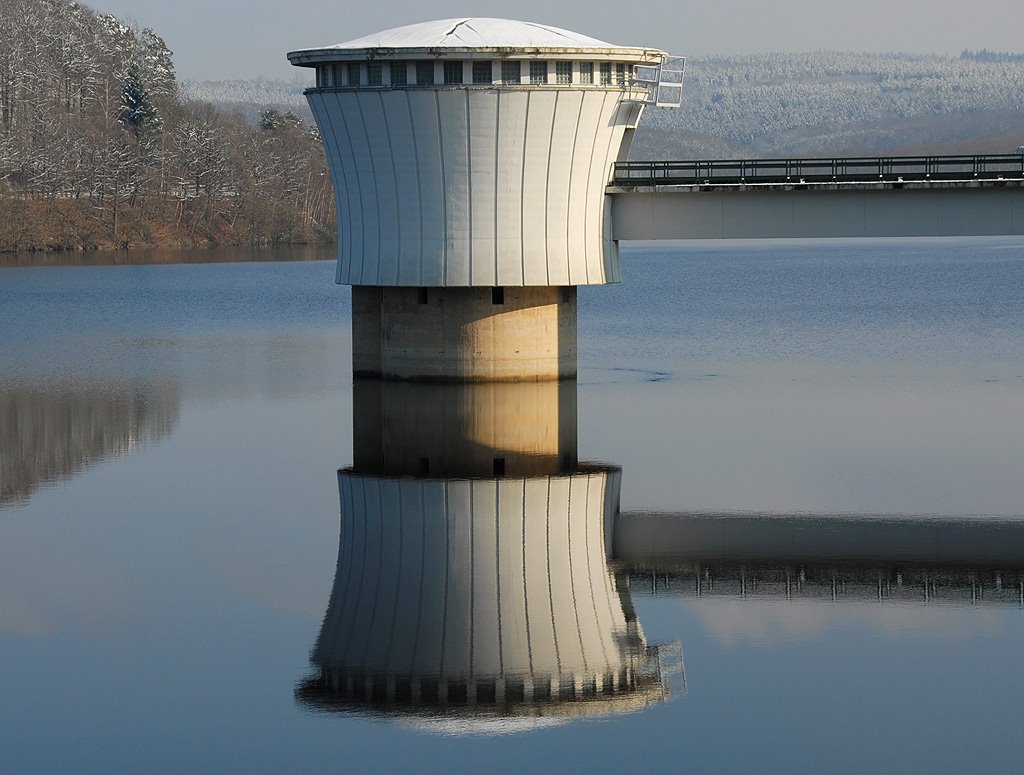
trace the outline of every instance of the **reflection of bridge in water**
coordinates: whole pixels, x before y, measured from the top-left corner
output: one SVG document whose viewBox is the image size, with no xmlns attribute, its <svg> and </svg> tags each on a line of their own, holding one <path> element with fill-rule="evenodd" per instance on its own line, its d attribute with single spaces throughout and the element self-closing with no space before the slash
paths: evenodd
<svg viewBox="0 0 1024 775">
<path fill-rule="evenodd" d="M 616 517 L 612 552 L 633 593 L 754 598 L 829 599 L 840 602 L 979 604 L 1005 604 L 1024 606 L 1024 518 L 1004 519 L 906 516 L 814 516 L 623 513 Z"/>
<path fill-rule="evenodd" d="M 456 732 L 517 730 L 583 716 L 630 712 L 661 703 L 686 690 L 679 644 L 648 644 L 632 601 L 638 593 L 755 598 L 769 596 L 879 602 L 1020 603 L 1024 550 L 1024 520 L 889 517 L 622 513 L 619 509 L 620 469 L 577 462 L 575 382 L 432 385 L 371 381 L 356 383 L 354 394 L 354 466 L 339 472 L 341 527 L 335 581 L 312 660 L 315 673 L 296 690 L 300 701 L 313 708 L 396 717 L 411 715 L 427 726 Z"/>
</svg>

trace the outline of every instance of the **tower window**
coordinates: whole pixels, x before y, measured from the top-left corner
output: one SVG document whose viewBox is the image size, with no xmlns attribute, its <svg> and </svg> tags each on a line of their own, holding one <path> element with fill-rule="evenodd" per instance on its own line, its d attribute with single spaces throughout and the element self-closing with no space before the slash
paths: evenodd
<svg viewBox="0 0 1024 775">
<path fill-rule="evenodd" d="M 457 85 L 463 83 L 463 61 L 445 61 L 443 67 L 444 84 L 449 85 Z"/>
<path fill-rule="evenodd" d="M 518 84 L 521 80 L 521 65 L 519 60 L 513 61 L 502 61 L 501 66 L 501 75 L 502 83 L 507 84 Z"/>
<path fill-rule="evenodd" d="M 621 63 L 615 64 L 615 76 L 614 83 L 618 85 L 625 85 L 625 65 Z"/>
<path fill-rule="evenodd" d="M 347 70 L 348 78 L 347 82 L 349 86 L 360 86 L 360 63 L 347 63 Z"/>
<path fill-rule="evenodd" d="M 503 305 L 505 301 L 504 287 L 500 286 L 492 287 L 492 305 Z"/>
<path fill-rule="evenodd" d="M 406 85 L 408 81 L 408 77 L 407 62 L 392 62 L 390 66 L 391 84 L 397 86 L 402 85 Z"/>
<path fill-rule="evenodd" d="M 611 81 L 611 63 L 603 62 L 600 65 L 600 85 L 605 86 L 610 85 Z"/>
<path fill-rule="evenodd" d="M 380 86 L 383 82 L 383 72 L 382 63 L 378 61 L 372 61 L 367 63 L 367 83 L 371 86 Z"/>
<path fill-rule="evenodd" d="M 432 85 L 434 82 L 434 61 L 418 61 L 416 64 L 416 83 L 419 85 Z"/>
<path fill-rule="evenodd" d="M 395 682 L 395 692 L 394 697 L 396 702 L 403 703 L 407 703 L 411 701 L 412 697 L 412 692 L 411 679 L 407 677 L 402 678 L 397 678 Z"/>
<path fill-rule="evenodd" d="M 488 84 L 492 83 L 492 63 L 489 61 L 474 61 L 472 69 L 473 84 Z"/>
<path fill-rule="evenodd" d="M 333 85 L 337 87 L 342 86 L 345 72 L 345 66 L 342 64 L 335 64 L 333 67 Z"/>
<path fill-rule="evenodd" d="M 505 685 L 505 698 L 507 703 L 521 703 L 525 701 L 525 687 L 522 679 L 512 679 L 506 678 Z"/>
<path fill-rule="evenodd" d="M 555 63 L 556 77 L 556 83 L 560 85 L 567 85 L 572 83 L 572 63 L 567 61 L 558 61 Z"/>
<path fill-rule="evenodd" d="M 580 84 L 594 84 L 594 73 L 593 62 L 580 62 Z"/>
<path fill-rule="evenodd" d="M 450 680 L 447 682 L 448 694 L 448 702 L 455 705 L 466 705 L 468 701 L 468 692 L 466 680 Z"/>
<path fill-rule="evenodd" d="M 548 71 L 548 61 L 542 61 L 532 60 L 529 67 L 530 75 L 530 83 L 536 85 L 547 83 Z"/>
<path fill-rule="evenodd" d="M 421 702 L 427 706 L 436 705 L 439 700 L 439 687 L 437 678 L 422 678 L 420 686 L 420 690 Z"/>
<path fill-rule="evenodd" d="M 418 287 L 418 304 L 423 305 L 428 304 L 428 289 L 425 287 Z"/>
</svg>

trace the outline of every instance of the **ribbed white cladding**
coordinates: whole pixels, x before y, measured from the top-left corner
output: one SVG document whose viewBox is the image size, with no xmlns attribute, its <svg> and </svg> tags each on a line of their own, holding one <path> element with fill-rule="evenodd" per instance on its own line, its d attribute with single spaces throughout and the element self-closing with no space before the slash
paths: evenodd
<svg viewBox="0 0 1024 775">
<path fill-rule="evenodd" d="M 357 285 L 412 286 L 532 286 L 600 284 L 620 281 L 617 243 L 612 240 L 604 190 L 626 129 L 635 125 L 641 107 L 621 101 L 622 89 L 492 88 L 314 90 L 307 95 L 324 140 L 335 187 L 339 221 L 338 283 Z"/>
<path fill-rule="evenodd" d="M 642 642 L 627 637 L 627 620 L 605 555 L 605 505 L 617 498 L 617 470 L 529 479 L 435 480 L 371 477 L 345 472 L 339 474 L 342 514 L 337 578 L 314 657 L 318 664 L 357 673 L 466 679 L 511 678 L 581 680 L 634 668 Z"/>
</svg>

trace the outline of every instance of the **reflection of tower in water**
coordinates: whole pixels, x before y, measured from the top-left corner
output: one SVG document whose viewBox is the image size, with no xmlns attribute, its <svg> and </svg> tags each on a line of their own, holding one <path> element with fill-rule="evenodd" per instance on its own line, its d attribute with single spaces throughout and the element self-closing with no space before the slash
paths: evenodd
<svg viewBox="0 0 1024 775">
<path fill-rule="evenodd" d="M 461 717 L 559 717 L 624 712 L 667 699 L 659 648 L 647 645 L 626 591 L 619 589 L 608 564 L 609 532 L 618 505 L 619 469 L 576 463 L 575 382 L 431 386 L 367 381 L 355 389 L 355 466 L 340 472 L 341 533 L 335 586 L 312 659 L 318 674 L 299 688 L 301 700 L 314 706 L 391 713 L 413 712 Z"/>
</svg>

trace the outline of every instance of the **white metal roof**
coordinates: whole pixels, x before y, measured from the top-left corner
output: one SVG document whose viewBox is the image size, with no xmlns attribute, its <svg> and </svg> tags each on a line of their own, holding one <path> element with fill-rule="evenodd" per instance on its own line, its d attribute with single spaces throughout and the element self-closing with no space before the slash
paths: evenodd
<svg viewBox="0 0 1024 775">
<path fill-rule="evenodd" d="M 543 24 L 504 19 L 473 17 L 431 21 L 399 27 L 379 32 L 325 48 L 340 49 L 411 48 L 470 48 L 474 47 L 493 48 L 592 48 L 607 49 L 620 47 L 578 33 Z"/>
</svg>

